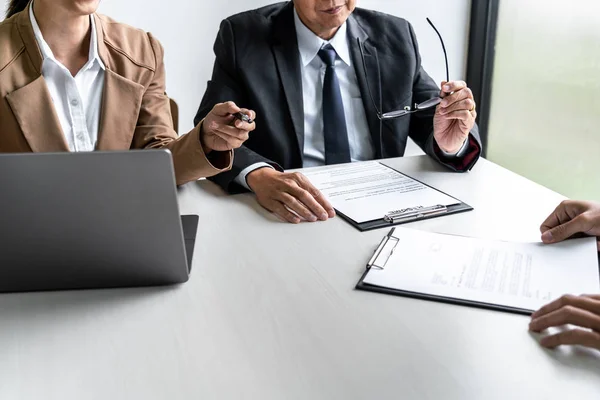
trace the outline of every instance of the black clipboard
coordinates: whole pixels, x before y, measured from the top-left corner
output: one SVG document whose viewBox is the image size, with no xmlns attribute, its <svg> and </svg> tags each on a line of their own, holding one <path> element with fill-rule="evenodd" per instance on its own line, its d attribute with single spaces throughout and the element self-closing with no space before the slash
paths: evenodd
<svg viewBox="0 0 600 400">
<path fill-rule="evenodd" d="M 497 304 L 487 303 L 442 296 L 433 295 L 425 293 L 401 290 L 382 287 L 368 284 L 363 281 L 371 269 L 384 269 L 386 264 L 393 252 L 393 247 L 386 259 L 384 252 L 383 251 L 390 242 L 395 240 L 396 244 L 391 244 L 394 248 L 400 239 L 393 237 L 394 227 L 383 239 L 370 260 L 364 273 L 354 288 L 359 290 L 399 296 L 411 298 L 471 307 L 483 309 L 499 311 L 529 316 L 536 310 L 531 310 L 506 306 Z M 380 256 L 386 260 L 379 260 Z"/>
<path fill-rule="evenodd" d="M 441 217 L 445 216 L 474 210 L 474 208 L 453 196 L 450 195 L 414 178 L 380 162 L 381 165 L 434 190 L 457 200 L 457 203 L 452 205 L 446 206 L 443 213 L 435 213 L 423 214 L 417 218 L 409 219 L 399 219 L 393 222 L 386 221 L 384 216 L 380 219 L 360 223 L 355 221 L 344 213 L 336 209 L 336 213 L 347 222 L 362 232 L 414 222 L 428 219 Z M 419 207 L 419 205 L 414 206 Z"/>
</svg>

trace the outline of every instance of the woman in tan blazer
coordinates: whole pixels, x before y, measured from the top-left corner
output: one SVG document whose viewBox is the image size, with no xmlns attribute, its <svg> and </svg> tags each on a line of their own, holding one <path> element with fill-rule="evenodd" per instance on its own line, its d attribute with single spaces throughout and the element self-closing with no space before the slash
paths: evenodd
<svg viewBox="0 0 600 400">
<path fill-rule="evenodd" d="M 233 113 L 242 112 L 254 119 L 254 111 L 241 109 L 231 102 L 217 105 L 205 119 L 189 133 L 180 137 L 174 132 L 168 97 L 165 92 L 165 74 L 162 45 L 150 34 L 116 22 L 109 18 L 95 13 L 100 0 L 11 0 L 6 19 L 0 25 L 0 152 L 45 152 L 145 149 L 167 148 L 172 152 L 177 184 L 215 175 L 230 168 L 234 149 L 242 145 L 255 124 L 233 119 Z"/>
</svg>

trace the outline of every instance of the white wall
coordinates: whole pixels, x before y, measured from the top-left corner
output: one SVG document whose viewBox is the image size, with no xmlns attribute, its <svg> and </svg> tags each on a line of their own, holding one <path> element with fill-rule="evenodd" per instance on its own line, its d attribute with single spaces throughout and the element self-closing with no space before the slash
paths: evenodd
<svg viewBox="0 0 600 400">
<path fill-rule="evenodd" d="M 272 3 L 278 0 L 102 0 L 100 11 L 118 20 L 151 32 L 161 41 L 165 48 L 168 94 L 179 102 L 180 108 L 180 131 L 184 132 L 192 128 L 193 120 L 206 86 L 206 81 L 210 78 L 214 59 L 212 48 L 221 20 L 233 14 Z M 442 49 L 436 36 L 424 19 L 429 16 L 443 35 L 448 51 L 451 79 L 464 79 L 469 26 L 469 19 L 471 0 L 357 0 L 358 6 L 377 10 L 406 18 L 413 23 L 420 43 L 424 66 L 431 75 L 439 82 L 445 75 Z"/>
<path fill-rule="evenodd" d="M 181 110 L 180 131 L 184 132 L 192 128 L 193 120 L 206 86 L 206 81 L 210 78 L 214 59 L 212 48 L 221 20 L 233 14 L 276 2 L 277 0 L 127 0 L 103 0 L 99 11 L 119 20 L 152 32 L 164 44 L 167 73 L 167 88 L 169 95 L 178 101 Z M 436 35 L 424 19 L 430 17 L 443 35 L 449 54 L 451 78 L 464 79 L 465 71 L 469 19 L 471 0 L 358 0 L 358 6 L 377 10 L 404 17 L 413 23 L 420 42 L 425 68 L 437 81 L 443 79 L 445 72 L 442 50 Z"/>
</svg>

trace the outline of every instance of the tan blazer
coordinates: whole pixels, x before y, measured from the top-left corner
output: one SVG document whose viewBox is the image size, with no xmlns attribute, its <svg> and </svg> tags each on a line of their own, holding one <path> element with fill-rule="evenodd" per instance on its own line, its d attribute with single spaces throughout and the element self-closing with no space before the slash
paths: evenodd
<svg viewBox="0 0 600 400">
<path fill-rule="evenodd" d="M 173 128 L 169 99 L 165 92 L 165 72 L 163 60 L 163 49 L 159 42 L 150 34 L 116 22 L 105 16 L 94 14 L 97 29 L 99 54 L 106 68 L 97 150 L 117 150 L 166 148 L 172 152 L 177 184 L 181 184 L 203 177 L 212 176 L 231 168 L 233 152 L 212 153 L 209 161 L 203 151 L 199 136 L 201 123 L 187 134 L 179 137 Z M 43 59 L 36 41 L 27 9 L 0 23 L 0 152 L 54 152 L 69 151 L 45 81 L 41 74 Z"/>
</svg>

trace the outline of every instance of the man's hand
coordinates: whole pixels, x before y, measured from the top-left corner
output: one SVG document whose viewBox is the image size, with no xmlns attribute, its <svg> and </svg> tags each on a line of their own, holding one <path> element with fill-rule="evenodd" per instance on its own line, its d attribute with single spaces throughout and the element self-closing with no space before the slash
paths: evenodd
<svg viewBox="0 0 600 400">
<path fill-rule="evenodd" d="M 475 110 L 476 106 L 472 92 L 462 80 L 455 82 L 442 82 L 442 89 L 441 96 L 443 100 L 437 108 L 434 118 L 434 137 L 440 149 L 448 153 L 455 154 L 460 150 L 463 144 L 468 137 L 469 133 L 474 127 L 477 114 Z"/>
<path fill-rule="evenodd" d="M 583 201 L 569 201 L 562 202 L 540 227 L 542 234 L 542 241 L 545 243 L 555 243 L 565 240 L 574 235 L 581 234 L 600 237 L 600 204 Z M 599 237 L 598 249 L 600 252 L 600 239 Z"/>
<path fill-rule="evenodd" d="M 586 329 L 573 329 L 545 337 L 541 341 L 541 345 L 548 348 L 553 348 L 563 345 L 582 345 L 600 350 L 600 295 L 574 296 L 566 295 L 543 307 L 538 311 L 532 315 L 532 320 L 529 327 L 532 332 L 540 332 L 548 328 L 566 325 L 575 325 Z"/>
<path fill-rule="evenodd" d="M 299 173 L 284 173 L 268 168 L 262 168 L 249 173 L 246 178 L 248 185 L 256 195 L 260 205 L 277 215 L 285 221 L 296 224 L 301 222 L 301 218 L 309 222 L 324 221 L 335 216 L 335 211 L 322 193 L 314 187 L 306 177 Z"/>
<path fill-rule="evenodd" d="M 212 151 L 228 151 L 239 147 L 249 138 L 249 133 L 255 129 L 255 123 L 247 123 L 234 118 L 233 114 L 239 112 L 246 114 L 254 121 L 255 115 L 254 111 L 239 108 L 235 103 L 231 102 L 216 104 L 211 111 L 206 117 L 203 122 L 201 137 L 201 141 L 206 155 Z"/>
</svg>

